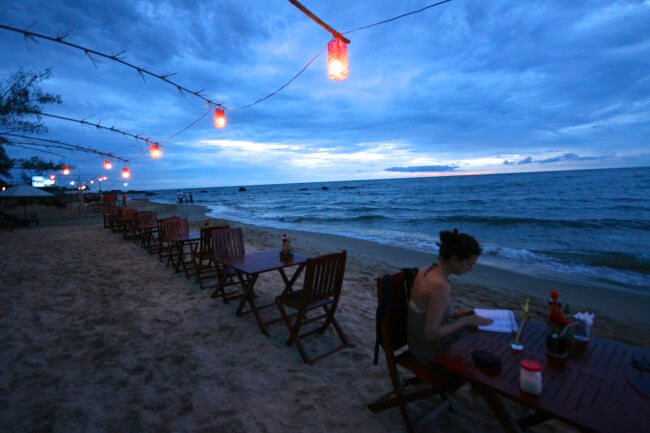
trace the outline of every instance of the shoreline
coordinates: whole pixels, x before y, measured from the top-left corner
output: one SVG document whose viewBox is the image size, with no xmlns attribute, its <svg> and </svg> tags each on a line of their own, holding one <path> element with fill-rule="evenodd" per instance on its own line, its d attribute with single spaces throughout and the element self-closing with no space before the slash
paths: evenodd
<svg viewBox="0 0 650 433">
<path fill-rule="evenodd" d="M 650 310 L 650 296 L 642 293 L 577 284 L 531 276 L 477 262 L 473 271 L 461 277 L 452 277 L 451 283 L 476 285 L 498 293 L 508 292 L 522 296 L 537 298 L 540 302 L 545 303 L 549 291 L 554 289 L 560 291 L 563 302 L 567 303 L 575 310 L 574 305 L 623 321 L 633 321 L 650 327 L 650 319 L 646 312 Z M 308 231 L 259 226 L 235 220 L 210 216 L 211 210 L 206 204 L 183 205 L 156 202 L 145 199 L 135 199 L 130 202 L 137 207 L 147 207 L 164 212 L 174 213 L 187 217 L 191 225 L 197 226 L 207 219 L 220 221 L 244 228 L 250 231 L 265 233 L 267 238 L 277 239 L 268 246 L 278 245 L 282 232 L 290 232 L 294 240 L 294 247 L 301 251 L 301 245 L 319 245 L 316 254 L 337 250 L 346 249 L 350 257 L 369 261 L 372 267 L 382 266 L 383 272 L 374 276 L 379 277 L 384 273 L 393 273 L 404 267 L 426 266 L 436 260 L 436 254 L 383 244 L 371 241 L 339 235 Z"/>
</svg>

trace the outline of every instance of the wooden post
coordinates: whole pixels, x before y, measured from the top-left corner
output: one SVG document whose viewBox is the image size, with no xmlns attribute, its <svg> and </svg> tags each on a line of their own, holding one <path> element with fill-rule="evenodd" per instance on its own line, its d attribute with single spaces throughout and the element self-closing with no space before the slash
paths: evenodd
<svg viewBox="0 0 650 433">
<path fill-rule="evenodd" d="M 324 22 L 309 10 L 297 0 L 289 0 L 290 4 L 291 3 L 299 9 L 318 24 L 328 31 L 335 37 L 340 39 L 346 43 L 346 44 L 350 44 L 352 42 L 346 38 L 340 33 Z"/>
</svg>

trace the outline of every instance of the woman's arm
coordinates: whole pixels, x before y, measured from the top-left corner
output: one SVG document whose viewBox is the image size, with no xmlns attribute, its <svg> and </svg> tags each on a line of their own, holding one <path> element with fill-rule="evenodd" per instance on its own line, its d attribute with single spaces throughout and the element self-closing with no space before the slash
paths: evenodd
<svg viewBox="0 0 650 433">
<path fill-rule="evenodd" d="M 472 309 L 471 313 L 461 316 L 450 322 L 442 323 L 445 311 L 449 302 L 449 287 L 438 290 L 434 290 L 430 293 L 426 315 L 424 333 L 426 338 L 430 340 L 435 340 L 443 338 L 467 326 L 472 326 L 489 325 L 492 320 L 479 316 L 475 315 Z"/>
</svg>

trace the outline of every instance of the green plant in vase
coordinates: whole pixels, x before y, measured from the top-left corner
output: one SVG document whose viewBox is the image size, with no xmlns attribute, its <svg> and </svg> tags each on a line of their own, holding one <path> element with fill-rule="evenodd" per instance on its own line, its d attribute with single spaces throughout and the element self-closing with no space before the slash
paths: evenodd
<svg viewBox="0 0 650 433">
<path fill-rule="evenodd" d="M 521 305 L 522 309 L 519 314 L 521 321 L 517 332 L 514 339 L 511 343 L 511 348 L 515 350 L 523 350 L 523 344 L 519 340 L 525 324 L 530 318 L 529 310 L 530 308 L 530 300 L 531 299 L 527 298 L 524 304 Z"/>
</svg>

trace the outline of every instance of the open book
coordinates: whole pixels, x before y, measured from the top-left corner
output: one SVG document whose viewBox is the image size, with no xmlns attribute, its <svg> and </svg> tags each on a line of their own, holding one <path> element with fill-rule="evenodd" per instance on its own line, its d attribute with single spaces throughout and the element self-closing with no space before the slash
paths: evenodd
<svg viewBox="0 0 650 433">
<path fill-rule="evenodd" d="M 518 325 L 513 311 L 502 309 L 474 309 L 476 315 L 492 319 L 493 321 L 492 325 L 483 326 L 479 326 L 479 330 L 506 333 L 516 332 L 518 329 Z"/>
</svg>

